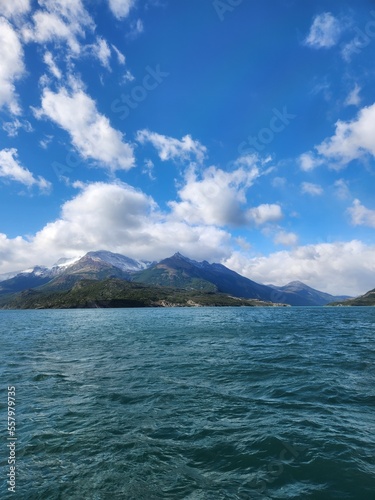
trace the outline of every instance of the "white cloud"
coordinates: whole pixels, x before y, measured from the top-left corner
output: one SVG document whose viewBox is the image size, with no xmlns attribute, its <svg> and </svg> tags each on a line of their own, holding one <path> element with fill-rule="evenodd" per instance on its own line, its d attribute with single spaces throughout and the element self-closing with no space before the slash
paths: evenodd
<svg viewBox="0 0 375 500">
<path fill-rule="evenodd" d="M 179 220 L 185 220 L 192 224 L 205 224 L 221 226 L 259 226 L 271 222 L 279 221 L 283 216 L 281 206 L 274 204 L 262 204 L 258 206 L 249 208 L 247 197 L 247 192 L 257 178 L 270 172 L 272 168 L 262 170 L 268 164 L 271 159 L 261 160 L 255 155 L 246 155 L 240 157 L 232 164 L 235 169 L 231 171 L 225 171 L 214 166 L 204 169 L 199 169 L 194 165 L 189 168 L 185 174 L 185 182 L 178 192 L 180 201 L 172 201 L 168 204 L 172 210 L 173 216 Z"/>
<path fill-rule="evenodd" d="M 281 231 L 276 234 L 274 239 L 274 243 L 278 245 L 290 246 L 294 246 L 297 245 L 298 241 L 298 237 L 295 233 L 291 232 L 290 232 Z"/>
<path fill-rule="evenodd" d="M 350 192 L 349 188 L 348 183 L 346 180 L 342 179 L 338 179 L 334 184 L 334 188 L 336 189 L 336 193 L 335 193 L 338 198 L 344 200 L 350 198 Z"/>
<path fill-rule="evenodd" d="M 240 168 L 231 172 L 226 172 L 213 166 L 204 170 L 199 178 L 194 168 L 186 173 L 186 183 L 178 192 L 181 202 L 174 201 L 169 203 L 175 217 L 180 220 L 185 220 L 192 224 L 233 225 L 243 225 L 250 222 L 258 223 L 261 217 L 255 208 L 246 213 L 246 191 L 260 174 L 257 165 L 253 164 L 251 168 Z"/>
<path fill-rule="evenodd" d="M 153 174 L 154 167 L 154 163 L 150 159 L 146 159 L 144 162 L 144 169 L 143 167 L 142 173 L 148 175 L 148 177 L 152 180 L 156 180 L 156 179 Z"/>
<path fill-rule="evenodd" d="M 319 15 L 315 17 L 305 42 L 309 46 L 315 48 L 331 48 L 337 44 L 342 30 L 339 20 L 330 13 L 328 12 Z"/>
<path fill-rule="evenodd" d="M 61 71 L 59 69 L 54 61 L 52 53 L 48 50 L 44 55 L 43 59 L 45 64 L 47 65 L 50 71 L 57 79 L 61 79 L 62 75 Z"/>
<path fill-rule="evenodd" d="M 369 209 L 362 205 L 358 199 L 355 199 L 352 206 L 348 210 L 349 216 L 350 214 L 352 224 L 356 226 L 366 226 L 370 227 L 375 228 L 375 210 Z"/>
<path fill-rule="evenodd" d="M 111 45 L 117 56 L 118 61 L 120 65 L 124 65 L 126 63 L 126 59 L 124 55 L 116 46 L 112 44 L 113 45 Z"/>
<path fill-rule="evenodd" d="M 0 15 L 1 15 L 9 19 L 16 18 L 25 14 L 30 10 L 30 0 L 0 0 Z"/>
<path fill-rule="evenodd" d="M 52 141 L 53 140 L 53 136 L 51 135 L 46 135 L 45 138 L 40 140 L 39 142 L 40 146 L 44 149 L 47 149 L 49 145 Z"/>
<path fill-rule="evenodd" d="M 360 42 L 358 38 L 355 38 L 343 46 L 341 53 L 342 56 L 345 61 L 350 62 L 352 58 L 353 54 L 358 53 L 362 50 L 363 46 L 361 42 Z"/>
<path fill-rule="evenodd" d="M 125 74 L 123 76 L 120 83 L 124 84 L 128 82 L 134 81 L 135 79 L 134 75 L 128 70 L 127 70 Z"/>
<path fill-rule="evenodd" d="M 302 193 L 307 194 L 309 194 L 313 196 L 319 196 L 323 194 L 323 188 L 319 185 L 307 182 L 303 182 L 301 185 L 301 189 Z"/>
<path fill-rule="evenodd" d="M 375 158 L 375 103 L 369 106 L 362 108 L 354 119 L 346 122 L 338 120 L 335 125 L 335 134 L 327 138 L 319 145 L 314 147 L 315 151 L 310 151 L 301 155 L 298 160 L 302 171 L 310 171 L 324 163 L 336 170 L 340 170 L 353 160 L 361 160 L 370 155 Z"/>
<path fill-rule="evenodd" d="M 22 121 L 17 118 L 10 122 L 4 122 L 2 127 L 4 131 L 6 131 L 8 136 L 11 137 L 15 137 L 17 136 L 20 129 L 22 129 L 26 131 L 27 132 L 32 132 L 33 130 L 32 125 L 26 120 L 22 120 Z"/>
<path fill-rule="evenodd" d="M 72 143 L 77 150 L 84 159 L 92 159 L 111 170 L 128 170 L 134 166 L 133 147 L 124 141 L 123 134 L 111 127 L 108 118 L 98 112 L 95 101 L 82 90 L 78 82 L 72 80 L 73 90 L 69 91 L 63 87 L 56 93 L 47 88 L 43 89 L 41 108 L 33 111 L 37 118 L 47 117 L 70 134 Z"/>
<path fill-rule="evenodd" d="M 347 242 L 325 243 L 313 245 L 301 246 L 293 249 L 276 252 L 266 256 L 252 257 L 239 253 L 233 253 L 230 258 L 223 261 L 224 264 L 254 281 L 262 283 L 272 283 L 276 285 L 284 285 L 289 282 L 299 280 L 316 289 L 333 294 L 359 295 L 374 288 L 375 262 L 375 245 L 368 245 L 356 240 Z"/>
<path fill-rule="evenodd" d="M 128 37 L 134 39 L 144 31 L 144 27 L 143 23 L 141 19 L 138 19 L 138 20 L 132 23 L 131 22 L 130 30 L 128 34 Z"/>
<path fill-rule="evenodd" d="M 18 160 L 18 153 L 16 149 L 12 148 L 10 149 L 6 149 L 0 150 L 0 178 L 21 183 L 29 188 L 36 186 L 42 191 L 49 191 L 52 185 L 47 180 L 40 176 L 36 179 L 31 172 L 20 164 Z"/>
<path fill-rule="evenodd" d="M 283 217 L 282 208 L 277 204 L 262 204 L 258 206 L 250 209 L 246 212 L 246 218 L 249 222 L 258 226 L 263 225 L 267 223 L 274 223 L 280 221 Z"/>
<path fill-rule="evenodd" d="M 359 105 L 361 101 L 360 95 L 361 87 L 357 84 L 356 83 L 354 87 L 347 97 L 345 101 L 345 105 L 349 106 L 351 105 L 355 106 L 359 106 Z"/>
<path fill-rule="evenodd" d="M 149 142 L 154 146 L 158 153 L 161 160 L 164 161 L 170 160 L 177 161 L 197 161 L 198 163 L 202 163 L 205 157 L 207 150 L 205 146 L 204 146 L 198 141 L 193 140 L 190 135 L 186 135 L 180 140 L 153 132 L 146 130 L 142 130 L 137 133 L 137 141 L 143 144 Z"/>
<path fill-rule="evenodd" d="M 135 4 L 135 0 L 108 0 L 109 4 L 109 6 L 114 16 L 118 19 L 122 19 L 128 16 L 131 9 Z"/>
<path fill-rule="evenodd" d="M 94 25 L 93 20 L 85 9 L 81 0 L 39 0 L 39 5 L 46 10 L 37 10 L 32 17 L 32 22 L 25 25 L 22 30 L 23 37 L 26 42 L 36 42 L 44 45 L 46 42 L 58 43 L 62 40 L 66 42 L 70 48 L 72 54 L 77 55 L 80 53 L 81 47 L 78 39 L 85 37 L 85 28 L 93 29 Z"/>
<path fill-rule="evenodd" d="M 8 21 L 4 18 L 0 17 L 0 99 L 0 108 L 7 107 L 12 114 L 20 115 L 20 108 L 15 88 L 15 82 L 21 78 L 25 71 L 23 59 L 23 50 L 17 34 Z"/>
<path fill-rule="evenodd" d="M 110 66 L 111 51 L 106 40 L 100 37 L 98 37 L 95 45 L 94 45 L 90 47 L 93 55 L 98 59 L 103 66 L 109 70 L 111 69 Z"/>
<path fill-rule="evenodd" d="M 27 240 L 20 238 L 13 240 L 7 239 L 4 235 L 0 235 L 0 272 L 25 268 L 37 263 L 51 265 L 61 256 L 77 256 L 91 250 L 104 249 L 125 254 L 132 257 L 154 260 L 162 259 L 178 251 L 192 258 L 200 260 L 207 259 L 218 261 L 230 255 L 230 244 L 231 236 L 226 232 L 216 227 L 199 225 L 191 226 L 184 222 L 176 221 L 162 213 L 152 198 L 128 185 L 121 183 L 98 183 L 76 186 L 81 189 L 77 196 L 62 205 L 60 218 L 48 224 L 32 237 Z"/>
<path fill-rule="evenodd" d="M 343 45 L 341 52 L 343 59 L 347 62 L 351 62 L 352 58 L 354 54 L 359 54 L 367 47 L 372 43 L 374 36 L 374 30 L 373 32 L 374 23 L 373 19 L 370 18 L 366 24 L 363 29 L 357 26 L 354 29 L 356 36 L 351 40 Z M 370 13 L 372 18 L 375 17 L 373 9 Z"/>
<path fill-rule="evenodd" d="M 323 159 L 319 158 L 311 152 L 310 152 L 302 154 L 299 158 L 299 163 L 301 170 L 306 171 L 310 171 L 323 164 Z"/>
<path fill-rule="evenodd" d="M 134 257 L 152 260 L 162 259 L 178 251 L 193 259 L 219 262 L 258 282 L 282 285 L 294 280 L 300 280 L 315 288 L 335 294 L 358 295 L 374 288 L 375 260 L 375 245 L 370 246 L 358 241 L 330 243 L 304 246 L 273 253 L 268 256 L 251 256 L 233 250 L 233 240 L 228 232 L 211 225 L 191 225 L 185 222 L 177 221 L 167 214 L 162 213 L 152 198 L 128 185 L 120 183 L 96 183 L 87 185 L 79 184 L 80 192 L 62 206 L 60 218 L 48 224 L 37 233 L 27 239 L 20 237 L 9 239 L 0 233 L 0 274 L 38 264 L 52 265 L 61 255 L 67 257 L 81 255 L 88 251 L 102 248 Z"/>
<path fill-rule="evenodd" d="M 375 156 L 375 143 L 374 139 L 375 133 L 375 104 L 362 108 L 356 118 L 350 122 L 337 121 L 335 135 L 326 139 L 323 143 L 316 147 L 319 154 L 324 157 L 335 163 L 335 165 L 330 164 L 337 168 L 341 168 L 353 160 L 362 158 L 368 154 Z"/>
</svg>

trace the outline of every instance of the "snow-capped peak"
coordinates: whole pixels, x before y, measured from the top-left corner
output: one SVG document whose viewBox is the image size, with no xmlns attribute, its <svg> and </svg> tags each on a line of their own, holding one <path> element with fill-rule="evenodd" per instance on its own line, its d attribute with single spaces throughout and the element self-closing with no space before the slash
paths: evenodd
<svg viewBox="0 0 375 500">
<path fill-rule="evenodd" d="M 94 260 L 100 260 L 105 262 L 126 272 L 131 272 L 140 271 L 148 268 L 151 264 L 151 262 L 135 259 L 130 258 L 120 254 L 114 253 L 108 251 L 102 250 L 103 251 L 90 252 L 86 255 Z"/>
<path fill-rule="evenodd" d="M 76 262 L 82 258 L 82 256 L 78 256 L 80 257 L 68 258 L 61 258 L 51 267 L 53 268 L 57 267 L 61 269 L 62 269 L 74 264 Z"/>
</svg>

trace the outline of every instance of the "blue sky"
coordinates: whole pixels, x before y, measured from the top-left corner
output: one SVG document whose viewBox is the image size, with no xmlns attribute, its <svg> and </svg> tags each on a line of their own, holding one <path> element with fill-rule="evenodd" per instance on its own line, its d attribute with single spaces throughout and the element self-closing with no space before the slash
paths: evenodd
<svg viewBox="0 0 375 500">
<path fill-rule="evenodd" d="M 21 270 L 35 264 L 51 265 L 61 257 L 79 256 L 91 250 L 105 249 L 138 258 L 161 259 L 179 251 L 192 259 L 218 261 L 258 282 L 283 284 L 296 279 L 328 292 L 357 295 L 375 287 L 375 202 L 374 198 L 375 150 L 375 68 L 375 5 L 373 1 L 348 2 L 305 0 L 249 2 L 238 0 L 194 0 L 174 2 L 167 0 L 0 0 L 0 199 L 2 214 L 0 230 L 0 273 Z"/>
</svg>

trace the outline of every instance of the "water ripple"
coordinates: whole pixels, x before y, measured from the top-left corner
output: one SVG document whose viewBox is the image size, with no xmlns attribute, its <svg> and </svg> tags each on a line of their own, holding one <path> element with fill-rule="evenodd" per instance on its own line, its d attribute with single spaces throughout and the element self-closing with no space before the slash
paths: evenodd
<svg viewBox="0 0 375 500">
<path fill-rule="evenodd" d="M 367 308 L 209 309 L 189 310 L 1 311 L 2 339 L 0 373 L 5 385 L 16 385 L 17 403 L 17 499 L 95 499 L 172 499 L 375 500 L 375 416 L 375 309 Z M 2 488 L 0 498 L 6 498 L 6 458 L 4 448 L 1 453 Z M 0 409 L 4 415 L 5 405 L 2 399 Z"/>
</svg>

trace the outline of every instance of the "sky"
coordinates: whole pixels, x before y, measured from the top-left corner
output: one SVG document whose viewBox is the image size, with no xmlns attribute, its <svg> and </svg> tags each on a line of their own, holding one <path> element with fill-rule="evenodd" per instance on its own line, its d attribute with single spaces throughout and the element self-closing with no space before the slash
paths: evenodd
<svg viewBox="0 0 375 500">
<path fill-rule="evenodd" d="M 159 260 L 179 252 L 192 259 L 219 262 L 259 283 L 283 285 L 295 279 L 332 294 L 359 295 L 375 287 L 375 12 L 375 1 L 264 0 L 260 2 L 239 0 L 0 0 L 0 274 L 40 265 L 50 266 L 62 257 L 74 257 L 96 250 L 107 250 L 138 259 Z"/>
</svg>

